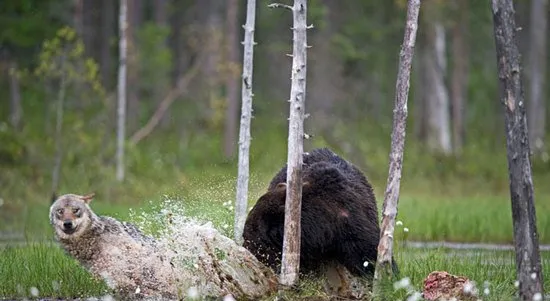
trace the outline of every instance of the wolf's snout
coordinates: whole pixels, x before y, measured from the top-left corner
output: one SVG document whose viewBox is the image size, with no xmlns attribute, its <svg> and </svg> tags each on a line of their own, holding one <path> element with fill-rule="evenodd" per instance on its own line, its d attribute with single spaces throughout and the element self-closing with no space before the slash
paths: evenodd
<svg viewBox="0 0 550 301">
<path fill-rule="evenodd" d="M 65 229 L 69 230 L 73 228 L 73 224 L 72 221 L 64 221 L 63 224 L 64 229 Z"/>
</svg>

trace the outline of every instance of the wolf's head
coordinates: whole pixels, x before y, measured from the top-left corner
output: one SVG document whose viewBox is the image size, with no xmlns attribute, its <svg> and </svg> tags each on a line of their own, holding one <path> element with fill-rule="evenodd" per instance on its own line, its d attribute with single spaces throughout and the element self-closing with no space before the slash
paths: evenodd
<svg viewBox="0 0 550 301">
<path fill-rule="evenodd" d="M 72 194 L 61 195 L 50 207 L 50 221 L 58 237 L 62 239 L 76 239 L 91 229 L 92 222 L 95 217 L 93 213 L 88 205 L 93 198 L 93 194 L 83 196 Z"/>
</svg>

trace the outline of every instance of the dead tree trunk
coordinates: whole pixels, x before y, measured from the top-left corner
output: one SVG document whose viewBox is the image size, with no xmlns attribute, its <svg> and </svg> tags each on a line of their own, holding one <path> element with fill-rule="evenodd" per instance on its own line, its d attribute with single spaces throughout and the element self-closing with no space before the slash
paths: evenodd
<svg viewBox="0 0 550 301">
<path fill-rule="evenodd" d="M 19 79 L 17 72 L 17 62 L 12 58 L 10 61 L 8 68 L 8 72 L 10 92 L 10 118 L 9 116 L 10 123 L 15 130 L 19 130 L 21 125 L 22 115 L 21 97 Z"/>
<path fill-rule="evenodd" d="M 545 89 L 545 79 L 547 48 L 547 30 L 548 0 L 533 0 L 531 3 L 530 27 L 529 68 L 529 99 L 528 108 L 529 112 L 528 116 L 530 145 L 533 152 L 540 154 L 544 147 L 545 128 L 546 110 L 544 93 Z"/>
<path fill-rule="evenodd" d="M 249 172 L 250 127 L 252 111 L 252 102 L 253 56 L 254 38 L 256 5 L 256 0 L 247 0 L 247 9 L 246 22 L 244 28 L 244 42 L 243 65 L 241 95 L 242 93 L 242 99 L 239 138 L 239 145 L 238 174 L 236 192 L 235 219 L 234 232 L 236 242 L 241 245 L 243 232 L 246 216 L 248 192 Z"/>
<path fill-rule="evenodd" d="M 391 150 L 390 154 L 388 179 L 384 197 L 383 214 L 381 229 L 381 238 L 378 247 L 378 251 L 377 264 L 375 272 L 375 295 L 381 294 L 382 283 L 390 279 L 392 275 L 393 236 L 398 204 L 405 138 L 407 111 L 407 103 L 410 84 L 410 75 L 418 25 L 418 18 L 420 6 L 420 0 L 408 0 L 407 16 L 403 42 L 400 54 L 399 68 L 397 77 L 395 103 L 393 119 L 393 126 L 391 138 Z"/>
<path fill-rule="evenodd" d="M 528 134 L 521 74 L 520 57 L 516 39 L 515 13 L 512 0 L 492 0 L 492 5 L 498 72 L 501 87 L 500 100 L 504 107 L 508 162 L 509 170 L 514 238 L 516 256 L 517 276 L 519 283 L 519 296 L 521 300 L 537 300 L 536 296 L 543 297 L 543 284 L 534 201 L 534 194 L 529 155 Z"/>
<path fill-rule="evenodd" d="M 226 104 L 224 134 L 224 154 L 227 159 L 232 158 L 235 153 L 235 147 L 238 112 L 238 73 L 236 72 L 238 64 L 238 37 L 238 0 L 227 1 L 226 25 L 227 41 L 226 39 L 227 58 L 226 87 Z"/>
<path fill-rule="evenodd" d="M 282 4 L 271 4 L 270 7 L 282 7 L 290 9 L 293 13 L 293 46 L 291 80 L 289 124 L 288 152 L 287 167 L 287 183 L 284 225 L 284 233 L 280 282 L 284 286 L 293 286 L 298 279 L 300 260 L 301 214 L 303 147 L 304 130 L 303 129 L 306 92 L 307 56 L 307 0 L 295 0 L 292 7 Z"/>
<path fill-rule="evenodd" d="M 127 0 L 120 0 L 119 25 L 120 36 L 119 39 L 119 60 L 118 83 L 118 99 L 117 118 L 118 122 L 117 129 L 117 143 L 116 166 L 116 176 L 118 181 L 123 181 L 125 176 L 124 159 L 125 130 L 126 114 L 126 75 L 127 41 Z"/>
</svg>

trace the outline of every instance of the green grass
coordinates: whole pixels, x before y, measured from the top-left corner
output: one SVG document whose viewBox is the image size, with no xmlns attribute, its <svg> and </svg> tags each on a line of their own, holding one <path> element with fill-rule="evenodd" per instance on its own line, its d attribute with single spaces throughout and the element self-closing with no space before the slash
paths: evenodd
<svg viewBox="0 0 550 301">
<path fill-rule="evenodd" d="M 17 298 L 32 297 L 31 292 L 33 288 L 37 289 L 39 297 L 67 298 L 74 298 L 104 295 L 107 291 L 106 285 L 101 281 L 93 279 L 87 271 L 74 260 L 68 256 L 57 246 L 50 244 L 34 244 L 26 247 L 8 247 L 0 250 L 0 294 L 0 298 Z"/>
<path fill-rule="evenodd" d="M 36 288 L 39 293 L 38 297 L 59 298 L 71 298 L 97 296 L 108 294 L 108 290 L 104 284 L 94 279 L 77 263 L 54 244 L 36 244 L 24 247 L 9 247 L 0 250 L 0 298 L 17 298 L 32 297 L 31 289 Z M 400 278 L 409 277 L 412 290 L 421 291 L 424 278 L 432 271 L 443 270 L 453 274 L 466 276 L 475 282 L 482 293 L 486 282 L 490 292 L 482 300 L 513 300 L 516 293 L 514 257 L 511 252 L 503 251 L 456 251 L 441 249 L 426 250 L 420 249 L 398 248 L 396 256 L 400 269 Z M 325 295 L 322 289 L 322 284 L 317 279 L 302 279 L 298 292 L 289 292 L 290 297 L 299 298 L 315 295 L 321 297 Z M 542 252 L 544 275 L 550 274 L 550 252 Z M 402 289 L 397 291 L 388 292 L 391 300 L 403 300 L 407 294 L 406 290 Z M 545 287 L 550 287 L 550 280 L 548 276 L 545 279 Z"/>
</svg>

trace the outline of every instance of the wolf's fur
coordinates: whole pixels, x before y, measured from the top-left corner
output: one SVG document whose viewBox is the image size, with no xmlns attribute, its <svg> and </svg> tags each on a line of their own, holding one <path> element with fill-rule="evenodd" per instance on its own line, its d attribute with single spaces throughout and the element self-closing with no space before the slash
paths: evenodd
<svg viewBox="0 0 550 301">
<path fill-rule="evenodd" d="M 243 248 L 235 245 L 232 241 L 216 232 L 195 228 L 185 231 L 184 239 L 196 239 L 201 242 L 194 244 L 193 248 L 202 248 L 207 255 L 219 250 L 238 258 L 228 263 L 217 262 L 216 257 L 198 258 L 199 264 L 195 271 L 181 264 L 181 259 L 176 251 L 145 235 L 132 224 L 118 221 L 110 217 L 96 215 L 89 206 L 92 196 L 81 196 L 73 194 L 67 194 L 58 198 L 50 208 L 50 221 L 53 226 L 57 241 L 69 254 L 75 258 L 95 276 L 101 278 L 122 297 L 137 299 L 144 297 L 159 297 L 174 299 L 181 297 L 189 286 L 193 285 L 204 295 L 218 296 L 229 293 L 237 297 L 258 297 L 269 292 L 273 288 L 266 286 L 272 276 L 254 257 Z M 240 279 L 240 274 L 250 276 L 245 280 L 230 281 L 226 279 Z M 184 251 L 187 246 L 188 241 L 182 241 L 181 245 Z M 191 253 L 198 254 L 197 250 L 193 249 Z M 243 267 L 250 269 L 242 272 Z M 223 268 L 228 265 L 230 270 Z"/>
</svg>

